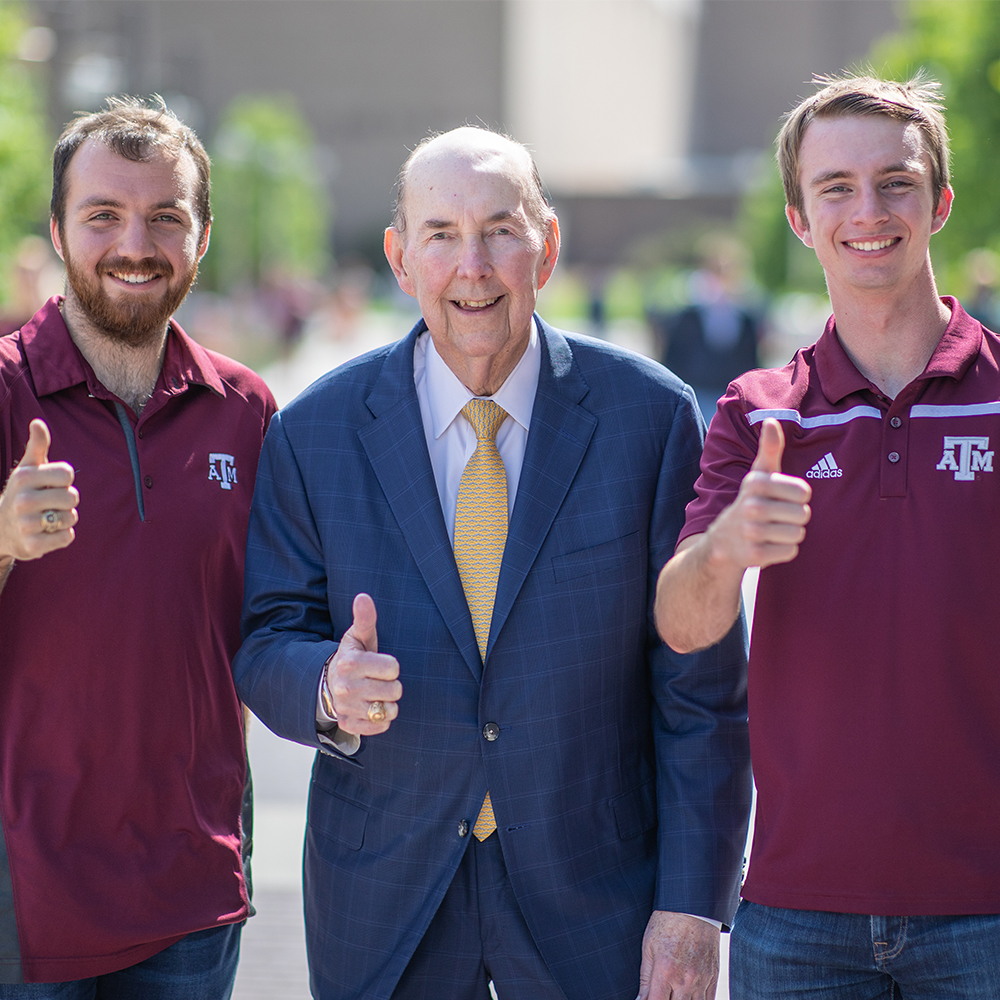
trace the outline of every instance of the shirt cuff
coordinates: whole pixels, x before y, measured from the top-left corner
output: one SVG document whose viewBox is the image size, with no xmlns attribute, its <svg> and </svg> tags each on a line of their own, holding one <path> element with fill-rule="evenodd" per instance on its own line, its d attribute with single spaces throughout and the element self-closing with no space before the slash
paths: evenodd
<svg viewBox="0 0 1000 1000">
<path fill-rule="evenodd" d="M 709 918 L 695 914 L 683 914 L 683 915 L 695 918 L 703 921 L 711 925 L 721 932 L 722 928 L 722 922 Z"/>
<path fill-rule="evenodd" d="M 326 731 L 318 730 L 317 733 L 320 743 L 333 748 L 343 755 L 349 757 L 353 756 L 360 748 L 360 736 L 344 732 L 334 725 L 334 729 Z"/>
</svg>

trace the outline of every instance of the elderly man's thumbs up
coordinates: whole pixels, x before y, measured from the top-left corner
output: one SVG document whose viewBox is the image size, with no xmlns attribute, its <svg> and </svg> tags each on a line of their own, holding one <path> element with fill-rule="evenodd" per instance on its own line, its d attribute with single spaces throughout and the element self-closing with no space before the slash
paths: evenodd
<svg viewBox="0 0 1000 1000">
<path fill-rule="evenodd" d="M 377 616 L 374 600 L 367 594 L 361 593 L 354 598 L 352 609 L 353 620 L 351 626 L 343 635 L 338 649 L 326 666 L 326 684 L 333 702 L 338 728 L 348 733 L 371 736 L 385 731 L 398 714 L 398 703 L 402 695 L 399 664 L 394 656 L 378 653 Z"/>
</svg>

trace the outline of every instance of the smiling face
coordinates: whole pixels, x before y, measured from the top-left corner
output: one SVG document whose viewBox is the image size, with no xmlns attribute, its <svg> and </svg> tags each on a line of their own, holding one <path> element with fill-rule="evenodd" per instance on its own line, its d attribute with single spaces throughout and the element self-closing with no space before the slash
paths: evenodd
<svg viewBox="0 0 1000 1000">
<path fill-rule="evenodd" d="M 93 139 L 82 144 L 67 168 L 66 207 L 62 227 L 53 219 L 51 225 L 53 244 L 67 267 L 67 308 L 108 338 L 137 347 L 163 335 L 168 321 L 189 291 L 208 243 L 208 230 L 202 236 L 196 210 L 197 169 L 189 153 L 171 156 L 154 149 L 146 161 L 129 161 Z"/>
<path fill-rule="evenodd" d="M 485 130 L 465 128 L 441 136 L 424 147 L 408 168 L 405 189 L 405 231 L 390 227 L 385 238 L 386 255 L 401 288 L 417 299 L 438 353 L 455 374 L 477 395 L 490 395 L 497 390 L 520 358 L 529 340 L 537 293 L 551 275 L 558 253 L 558 226 L 554 220 L 543 227 L 529 216 L 525 198 L 531 170 L 527 154 L 513 143 Z"/>
<path fill-rule="evenodd" d="M 804 213 L 790 206 L 786 210 L 793 231 L 816 253 L 825 273 L 830 293 L 870 290 L 904 292 L 921 280 L 933 283 L 929 253 L 929 237 L 944 225 L 950 210 L 953 192 L 946 186 L 936 206 L 933 202 L 930 158 L 918 127 L 880 115 L 817 118 L 807 127 L 799 153 L 799 177 L 803 193 Z"/>
</svg>

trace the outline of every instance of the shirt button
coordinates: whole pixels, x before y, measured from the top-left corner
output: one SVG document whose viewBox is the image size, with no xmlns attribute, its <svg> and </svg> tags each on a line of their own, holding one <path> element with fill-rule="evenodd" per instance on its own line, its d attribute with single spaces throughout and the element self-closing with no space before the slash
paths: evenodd
<svg viewBox="0 0 1000 1000">
<path fill-rule="evenodd" d="M 894 464 L 899 462 L 900 456 L 898 452 L 893 451 L 889 453 L 887 457 L 890 462 Z"/>
<path fill-rule="evenodd" d="M 144 435 L 144 431 L 140 428 L 137 432 L 137 434 L 138 438 L 142 439 Z"/>
<path fill-rule="evenodd" d="M 497 740 L 500 734 L 500 727 L 494 722 L 488 722 L 483 729 L 483 735 L 486 740 L 491 742 Z"/>
<path fill-rule="evenodd" d="M 464 819 L 459 822 L 458 827 L 458 834 L 461 839 L 467 836 L 469 831 L 469 822 Z"/>
<path fill-rule="evenodd" d="M 151 488 L 153 484 L 153 480 L 151 476 L 146 475 L 144 479 L 145 486 L 148 488 Z"/>
<path fill-rule="evenodd" d="M 902 423 L 901 419 L 897 416 L 890 419 L 890 423 L 892 427 L 897 429 L 901 427 Z"/>
</svg>

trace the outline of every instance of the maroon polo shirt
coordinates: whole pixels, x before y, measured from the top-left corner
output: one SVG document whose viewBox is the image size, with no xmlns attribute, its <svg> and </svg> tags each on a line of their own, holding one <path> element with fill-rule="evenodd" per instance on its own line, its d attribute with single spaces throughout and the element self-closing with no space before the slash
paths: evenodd
<svg viewBox="0 0 1000 1000">
<path fill-rule="evenodd" d="M 241 714 L 229 663 L 238 648 L 245 538 L 259 452 L 274 403 L 262 381 L 248 369 L 202 348 L 172 324 L 163 367 L 152 397 L 137 420 L 99 381 L 70 338 L 53 298 L 19 332 L 0 340 L 0 461 L 5 479 L 22 456 L 32 417 L 44 418 L 52 434 L 51 459 L 73 465 L 80 497 L 76 540 L 67 548 L 15 566 L 0 597 L 0 810 L 8 864 L 0 866 L 0 981 L 16 975 L 18 951 L 25 981 L 59 981 L 100 975 L 141 961 L 189 932 L 243 919 L 249 910 L 240 859 L 240 809 L 246 768 Z M 17 926 L 11 947 L 11 914 L 3 909 L 7 867 Z"/>
<path fill-rule="evenodd" d="M 1000 631 L 996 624 L 1000 576 L 1000 472 L 994 459 L 1000 439 L 1000 339 L 966 314 L 954 299 L 946 299 L 952 318 L 924 372 L 890 401 L 855 368 L 838 340 L 833 318 L 817 344 L 798 353 L 784 369 L 749 372 L 731 385 L 709 430 L 696 491 L 681 538 L 704 531 L 734 496 L 756 453 L 762 419 L 779 418 L 786 437 L 783 471 L 811 482 L 813 514 L 797 559 L 761 571 L 756 603 L 749 681 L 752 756 L 758 795 L 755 835 L 744 897 L 770 906 L 890 915 L 1000 913 Z"/>
</svg>

